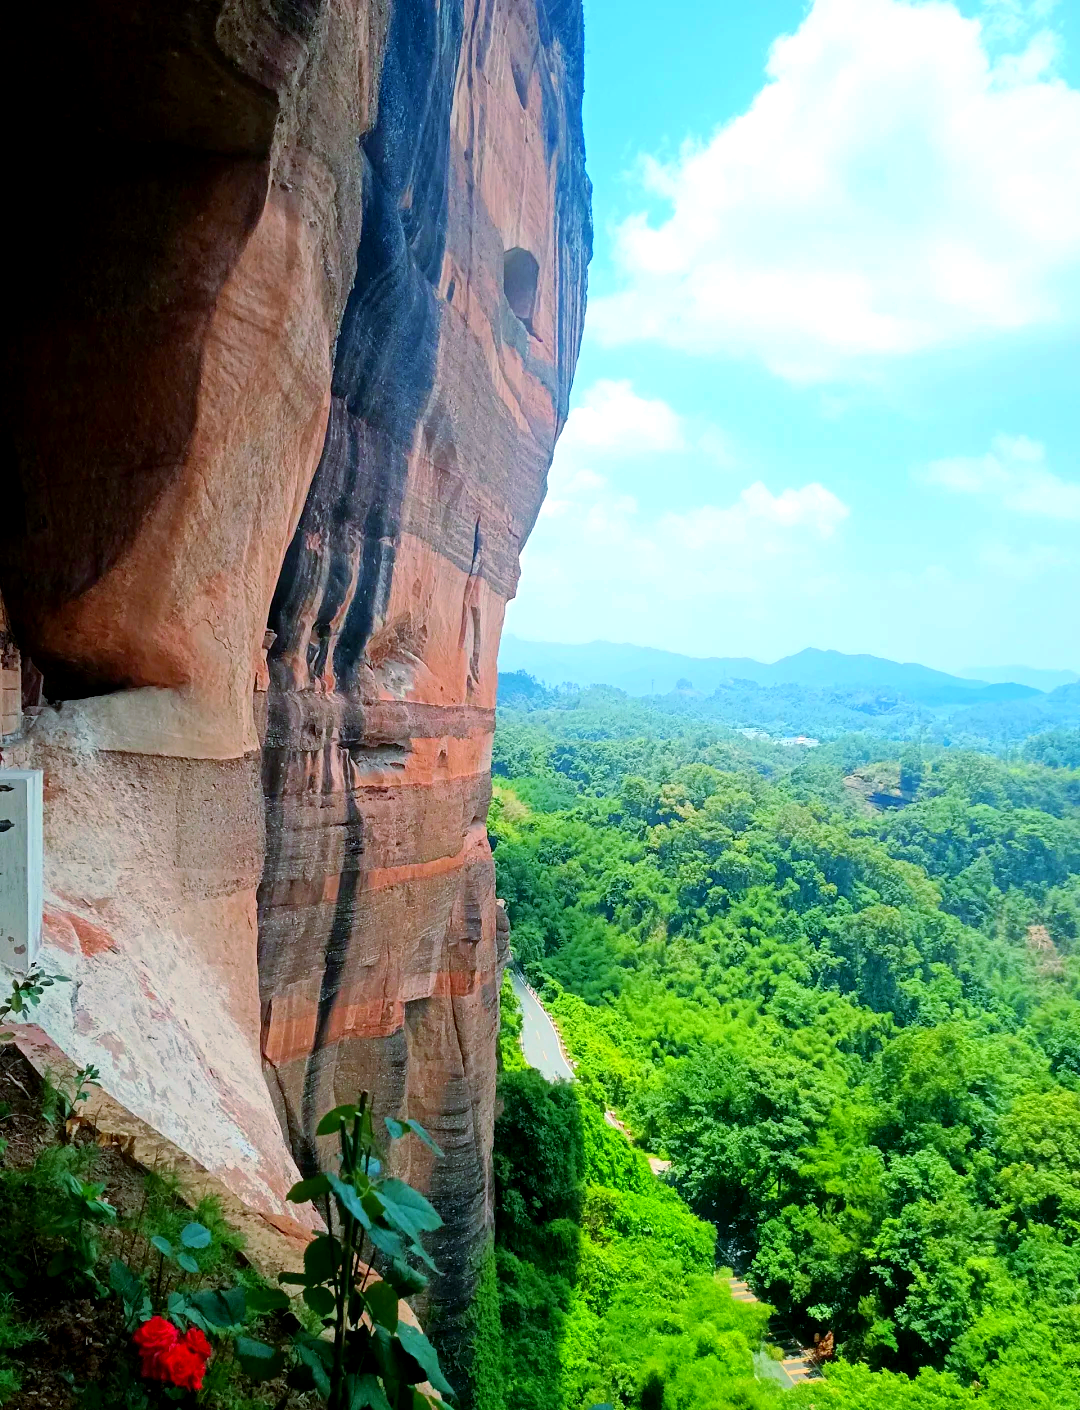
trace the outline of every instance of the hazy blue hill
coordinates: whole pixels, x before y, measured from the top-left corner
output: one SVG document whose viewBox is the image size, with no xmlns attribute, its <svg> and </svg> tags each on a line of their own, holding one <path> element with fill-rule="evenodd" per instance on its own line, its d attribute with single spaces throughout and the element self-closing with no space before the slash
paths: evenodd
<svg viewBox="0 0 1080 1410">
<path fill-rule="evenodd" d="M 889 689 L 907 694 L 945 689 L 957 690 L 963 700 L 982 688 L 978 684 L 914 663 L 900 663 L 870 655 L 850 655 L 836 651 L 808 648 L 796 654 L 782 659 L 768 667 L 771 683 L 788 683 L 820 688 L 860 688 Z"/>
<path fill-rule="evenodd" d="M 596 683 L 612 685 L 632 695 L 666 694 L 675 688 L 678 679 L 690 679 L 695 689 L 706 694 L 736 677 L 766 684 L 768 667 L 749 658 L 697 658 L 658 649 L 600 641 L 575 645 L 524 640 L 504 633 L 499 654 L 499 672 L 524 671 L 550 685 L 570 684 L 586 686 Z"/>
<path fill-rule="evenodd" d="M 994 684 L 1013 682 L 1030 686 L 1040 691 L 1049 692 L 1061 686 L 1080 682 L 1080 673 L 1073 670 L 1057 670 L 1037 669 L 1021 666 L 1005 666 L 1001 667 L 972 667 L 962 670 L 957 674 L 966 679 Z"/>
<path fill-rule="evenodd" d="M 687 680 L 696 693 L 709 696 L 719 688 L 746 681 L 762 687 L 796 686 L 815 691 L 856 691 L 905 700 L 929 707 L 942 707 L 1033 698 L 1039 693 L 1029 685 L 1008 682 L 989 685 L 944 673 L 916 663 L 899 663 L 869 655 L 853 655 L 810 648 L 768 665 L 748 658 L 699 658 L 657 649 L 599 641 L 576 645 L 527 641 L 508 634 L 503 639 L 499 661 L 501 672 L 524 671 L 549 685 L 609 684 L 633 695 L 665 695 Z"/>
<path fill-rule="evenodd" d="M 927 706 L 942 706 L 966 704 L 973 700 L 1025 699 L 1038 694 L 1032 687 L 1016 683 L 987 686 L 914 663 L 900 663 L 870 655 L 849 655 L 836 651 L 809 648 L 766 667 L 768 684 L 793 684 L 814 689 L 867 690 L 892 694 Z"/>
<path fill-rule="evenodd" d="M 942 732 L 951 739 L 961 740 L 966 737 L 986 741 L 994 745 L 1006 744 L 1043 731 L 1080 727 L 1080 683 L 1062 686 L 1047 694 L 1021 700 L 995 702 L 984 697 L 979 703 L 951 714 Z"/>
</svg>

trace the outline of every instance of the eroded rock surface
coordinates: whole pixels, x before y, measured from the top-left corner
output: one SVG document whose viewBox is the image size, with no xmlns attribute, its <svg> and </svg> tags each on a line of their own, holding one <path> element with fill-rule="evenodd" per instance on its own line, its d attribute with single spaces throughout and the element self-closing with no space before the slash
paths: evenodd
<svg viewBox="0 0 1080 1410">
<path fill-rule="evenodd" d="M 18 51 L 51 56 L 14 163 L 33 220 L 5 325 L 0 583 L 25 682 L 43 672 L 45 709 L 33 705 L 5 762 L 47 771 L 47 963 L 76 977 L 43 1017 L 48 1036 L 77 1061 L 98 1064 L 108 1093 L 269 1219 L 305 1218 L 282 1201 L 296 1168 L 317 1160 L 312 1123 L 320 1110 L 369 1086 L 384 1111 L 408 1112 L 430 1126 L 447 1158 L 410 1169 L 444 1211 L 439 1302 L 451 1321 L 472 1290 L 470 1263 L 491 1224 L 490 1158 L 500 943 L 485 826 L 499 631 L 566 405 L 582 322 L 591 230 L 581 131 L 581 0 L 298 0 L 192 0 L 158 5 L 91 0 L 71 23 L 40 12 L 19 18 Z M 59 176 L 55 154 L 75 142 L 81 157 Z"/>
<path fill-rule="evenodd" d="M 391 16 L 377 127 L 365 141 L 364 216 L 356 278 L 338 337 L 327 440 L 272 606 L 263 776 L 267 805 L 267 854 L 260 900 L 260 981 L 263 1000 L 263 1051 L 293 1147 L 305 1163 L 316 1161 L 313 1131 L 319 1113 L 362 1086 L 375 1087 L 382 1110 L 405 1108 L 431 1128 L 447 1157 L 411 1175 L 429 1185 L 448 1219 L 438 1252 L 445 1300 L 457 1304 L 472 1286 L 466 1267 L 491 1219 L 490 1173 L 499 969 L 493 870 L 486 832 L 498 643 L 506 600 L 516 589 L 519 550 L 536 516 L 557 431 L 563 420 L 580 330 L 589 232 L 580 132 L 580 15 L 575 8 L 483 3 L 438 16 L 424 0 L 400 0 Z M 513 276 L 525 256 L 525 297 Z"/>
</svg>

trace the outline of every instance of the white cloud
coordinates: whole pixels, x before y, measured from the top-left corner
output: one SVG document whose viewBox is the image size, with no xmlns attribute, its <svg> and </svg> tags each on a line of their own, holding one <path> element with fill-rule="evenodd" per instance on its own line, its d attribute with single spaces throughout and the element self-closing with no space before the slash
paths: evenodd
<svg viewBox="0 0 1080 1410">
<path fill-rule="evenodd" d="M 677 450 L 684 448 L 684 433 L 681 418 L 666 402 L 638 397 L 629 381 L 600 380 L 592 386 L 569 417 L 560 439 L 561 454 L 580 448 L 627 454 Z"/>
<path fill-rule="evenodd" d="M 580 499 L 608 484 L 595 468 L 646 460 L 652 463 L 663 455 L 691 453 L 700 461 L 719 466 L 731 464 L 733 456 L 729 441 L 721 429 L 711 424 L 693 433 L 667 401 L 639 397 L 629 380 L 600 379 L 589 388 L 571 412 L 560 437 L 548 480 L 548 492 L 540 514 L 554 518 L 580 505 Z"/>
<path fill-rule="evenodd" d="M 771 612 L 800 612 L 831 585 L 833 543 L 850 510 L 835 494 L 817 482 L 773 491 L 759 480 L 689 509 L 652 514 L 621 484 L 635 459 L 645 459 L 652 474 L 667 473 L 667 455 L 702 457 L 729 448 L 717 427 L 691 437 L 684 421 L 665 403 L 638 398 L 629 383 L 597 383 L 569 417 L 551 468 L 549 495 L 522 558 L 528 601 L 514 609 L 513 629 L 541 638 L 567 640 L 600 634 L 622 639 L 630 632 L 651 631 L 652 639 L 673 641 L 698 629 L 703 613 L 722 617 L 736 609 L 744 620 L 762 619 Z"/>
<path fill-rule="evenodd" d="M 1047 467 L 1044 445 L 1026 437 L 999 435 L 992 442 L 990 452 L 980 457 L 957 457 L 934 461 L 920 474 L 923 481 L 955 493 L 981 497 L 1014 514 L 1068 521 L 1080 521 L 1080 484 L 1061 479 Z"/>
<path fill-rule="evenodd" d="M 868 362 L 947 346 L 1013 330 L 1064 323 L 1080 315 L 1080 94 L 1055 76 L 1056 40 L 1047 29 L 1031 29 L 1040 8 L 998 0 L 984 27 L 941 0 L 817 0 L 797 32 L 774 43 L 766 83 L 747 112 L 721 128 L 706 145 L 686 148 L 674 165 L 643 164 L 644 185 L 671 208 L 658 225 L 639 213 L 618 228 L 615 252 L 624 288 L 590 304 L 590 329 L 605 342 L 655 340 L 694 353 L 748 355 L 790 380 L 809 383 L 866 374 Z M 1009 28 L 1027 44 L 1021 52 L 990 53 Z"/>
<path fill-rule="evenodd" d="M 686 514 L 665 514 L 659 522 L 659 533 L 674 547 L 698 555 L 706 555 L 724 549 L 750 547 L 766 555 L 787 548 L 786 538 L 792 533 L 805 532 L 808 536 L 821 540 L 830 539 L 850 511 L 833 493 L 818 483 L 810 483 L 799 489 L 787 488 L 775 496 L 759 480 L 744 489 L 734 504 L 727 507 L 705 505 Z"/>
</svg>

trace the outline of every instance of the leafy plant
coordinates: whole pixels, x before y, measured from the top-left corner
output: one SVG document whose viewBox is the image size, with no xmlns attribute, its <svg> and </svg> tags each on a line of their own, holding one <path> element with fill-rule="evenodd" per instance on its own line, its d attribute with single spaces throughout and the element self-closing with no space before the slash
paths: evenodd
<svg viewBox="0 0 1080 1410">
<path fill-rule="evenodd" d="M 92 1064 L 78 1069 L 70 1079 L 63 1079 L 58 1083 L 54 1083 L 46 1076 L 42 1105 L 42 1114 L 47 1121 L 56 1127 L 61 1142 L 66 1142 L 82 1119 L 78 1112 L 79 1104 L 89 1100 L 88 1086 L 99 1085 L 100 1070 Z"/>
<path fill-rule="evenodd" d="M 154 1235 L 150 1240 L 151 1245 L 158 1251 L 162 1261 L 166 1259 L 173 1262 L 185 1272 L 196 1275 L 201 1271 L 193 1252 L 210 1246 L 212 1237 L 208 1228 L 196 1221 L 187 1223 L 182 1229 L 179 1238 L 179 1247 L 175 1247 L 169 1240 L 160 1235 Z"/>
<path fill-rule="evenodd" d="M 321 1135 L 338 1134 L 339 1172 L 326 1171 L 294 1186 L 287 1197 L 295 1203 L 316 1202 L 324 1211 L 328 1232 L 314 1239 L 305 1252 L 303 1273 L 281 1274 L 280 1282 L 300 1288 L 302 1299 L 324 1329 L 320 1336 L 303 1329 L 295 1335 L 288 1384 L 295 1389 L 316 1391 L 332 1410 L 412 1410 L 445 1403 L 438 1396 L 454 1396 L 432 1345 L 420 1330 L 399 1318 L 399 1298 L 415 1294 L 427 1281 L 410 1263 L 411 1258 L 435 1270 L 420 1235 L 441 1228 L 441 1218 L 427 1200 L 403 1181 L 384 1176 L 367 1093 L 358 1104 L 339 1106 L 323 1117 L 316 1131 Z M 280 1375 L 287 1365 L 285 1353 L 250 1337 L 237 1337 L 235 1353 L 253 1381 Z M 385 1120 L 392 1140 L 413 1134 L 441 1157 L 442 1152 L 418 1122 Z M 374 1278 L 370 1264 L 377 1255 L 384 1270 L 383 1279 Z M 431 1397 L 417 1388 L 426 1381 L 440 1394 Z"/>
<path fill-rule="evenodd" d="M 61 1240 L 61 1247 L 50 1259 L 46 1271 L 52 1277 L 70 1275 L 87 1280 L 99 1295 L 107 1290 L 95 1274 L 102 1253 L 94 1229 L 116 1223 L 117 1213 L 113 1205 L 102 1198 L 105 1188 L 104 1184 L 86 1182 L 69 1170 L 58 1175 L 58 1186 L 61 1197 L 53 1209 L 43 1232 Z"/>
<path fill-rule="evenodd" d="M 110 1264 L 108 1275 L 109 1287 L 120 1297 L 124 1310 L 124 1325 L 127 1330 L 132 1331 L 142 1322 L 148 1319 L 152 1313 L 151 1301 L 144 1279 L 136 1275 L 121 1258 L 114 1258 Z"/>
<path fill-rule="evenodd" d="M 0 1025 L 6 1022 L 11 1014 L 23 1015 L 31 1008 L 37 1007 L 44 995 L 45 990 L 57 983 L 70 983 L 69 976 L 48 973 L 34 965 L 23 980 L 13 979 L 9 998 L 0 1002 Z M 0 1042 L 10 1042 L 16 1035 L 13 1031 L 0 1032 Z"/>
</svg>

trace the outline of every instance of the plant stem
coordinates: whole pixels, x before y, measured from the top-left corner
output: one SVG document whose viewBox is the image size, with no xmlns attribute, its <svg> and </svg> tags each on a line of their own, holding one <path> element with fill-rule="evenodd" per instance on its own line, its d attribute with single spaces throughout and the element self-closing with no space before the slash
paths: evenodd
<svg viewBox="0 0 1080 1410">
<path fill-rule="evenodd" d="M 342 1228 L 340 1267 L 335 1271 L 335 1330 L 333 1370 L 331 1380 L 330 1410 L 338 1410 L 341 1402 L 344 1379 L 344 1362 L 345 1328 L 347 1313 L 347 1286 L 352 1254 L 352 1217 L 344 1208 L 341 1212 Z M 339 1142 L 341 1153 L 341 1172 L 343 1180 L 350 1180 L 352 1173 L 352 1163 L 350 1159 L 350 1145 L 344 1119 L 339 1124 Z"/>
</svg>

